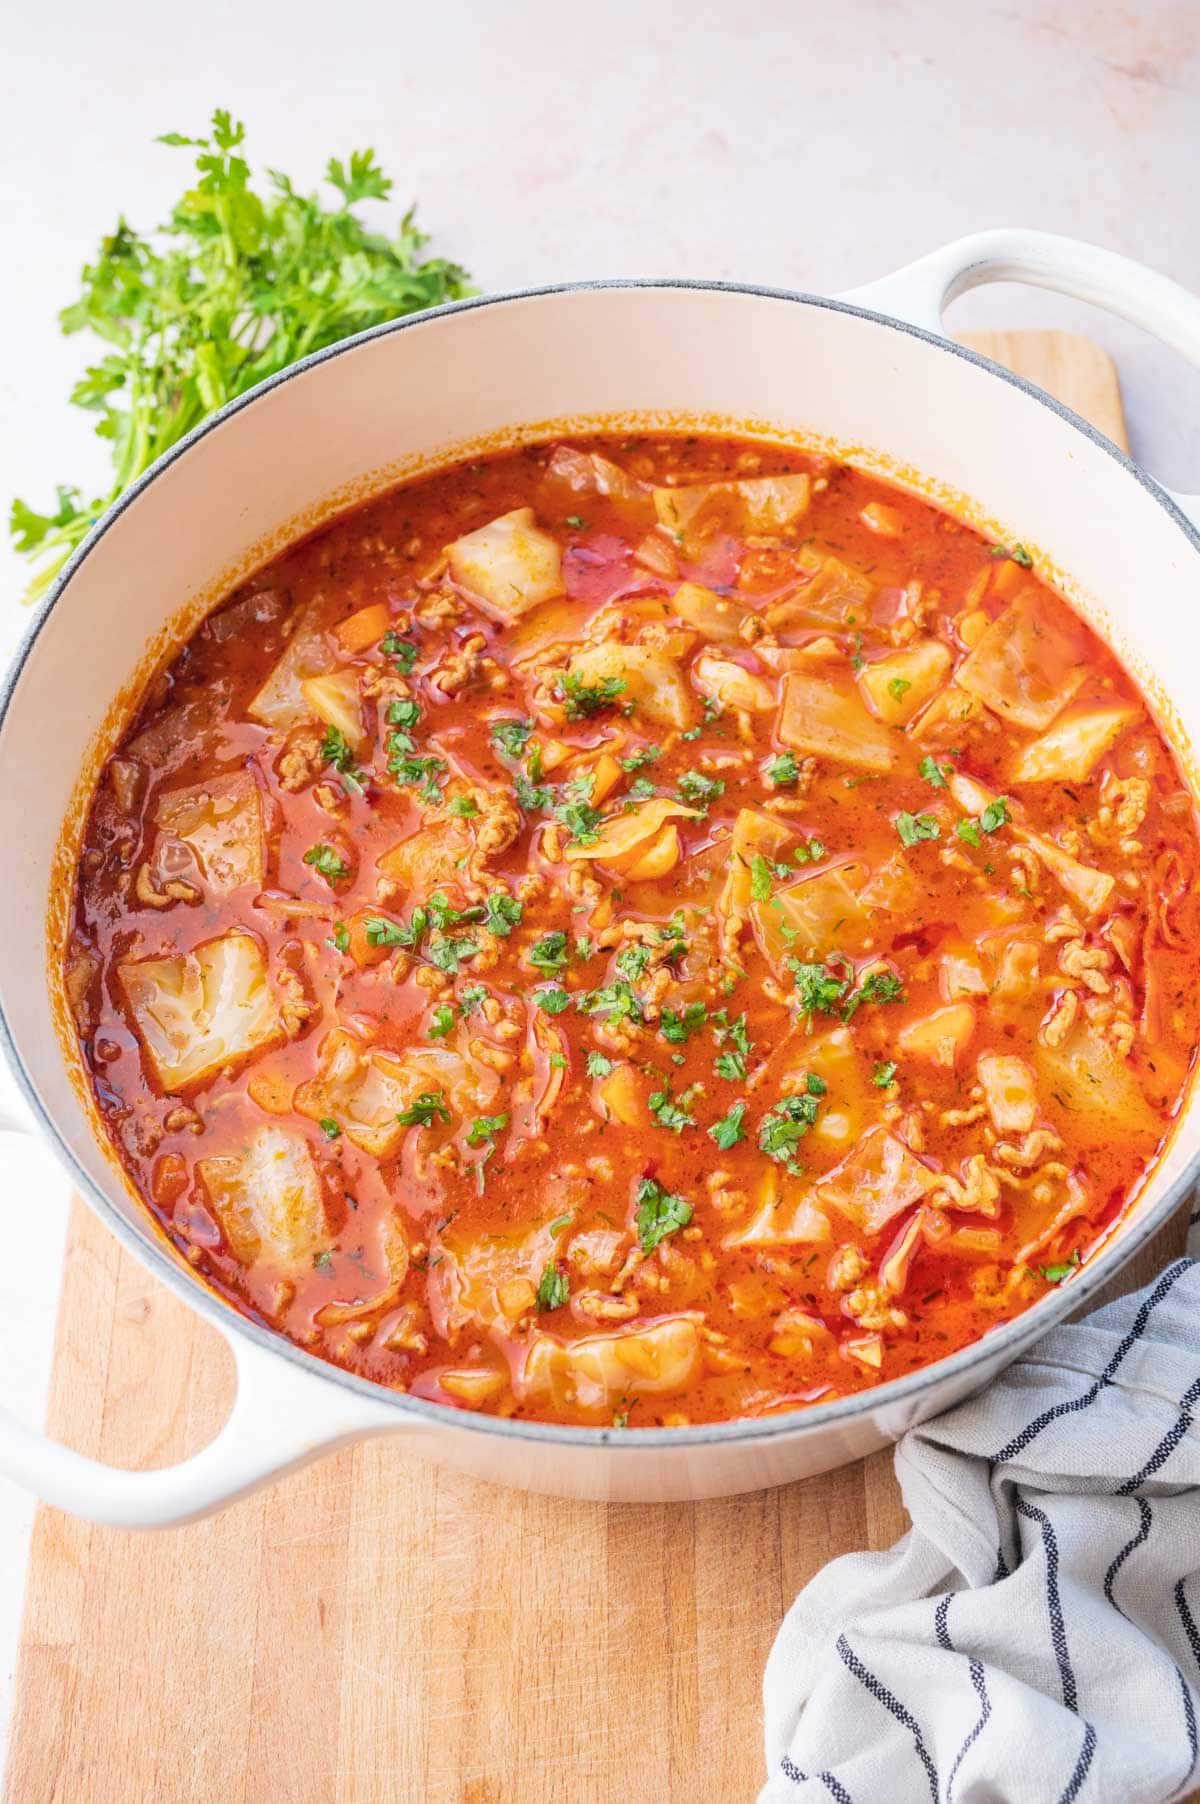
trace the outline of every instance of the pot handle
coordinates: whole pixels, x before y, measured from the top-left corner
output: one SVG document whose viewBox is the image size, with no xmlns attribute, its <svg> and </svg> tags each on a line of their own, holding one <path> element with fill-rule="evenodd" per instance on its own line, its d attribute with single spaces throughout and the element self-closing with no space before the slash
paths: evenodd
<svg viewBox="0 0 1200 1804">
<path fill-rule="evenodd" d="M 264 1350 L 235 1328 L 218 1325 L 233 1351 L 237 1372 L 237 1395 L 230 1415 L 212 1441 L 190 1459 L 160 1470 L 136 1471 L 114 1467 L 65 1447 L 0 1407 L 0 1472 L 48 1503 L 90 1521 L 126 1528 L 161 1527 L 188 1522 L 213 1511 L 336 1447 L 381 1431 L 421 1434 L 427 1425 L 418 1418 L 399 1414 L 393 1405 L 307 1371 L 285 1355 Z M 49 1153 L 49 1147 L 32 1122 L 17 1121 L 5 1111 L 0 1112 L 0 1153 L 18 1138 Z"/>
<path fill-rule="evenodd" d="M 1022 228 L 999 228 L 964 237 L 879 280 L 837 297 L 944 337 L 943 310 L 952 300 L 973 288 L 999 281 L 1018 281 L 1041 287 L 1102 307 L 1144 329 L 1200 368 L 1200 300 L 1174 281 L 1125 256 L 1078 240 Z M 1194 527 L 1200 528 L 1200 496 L 1177 493 L 1159 485 Z"/>
</svg>

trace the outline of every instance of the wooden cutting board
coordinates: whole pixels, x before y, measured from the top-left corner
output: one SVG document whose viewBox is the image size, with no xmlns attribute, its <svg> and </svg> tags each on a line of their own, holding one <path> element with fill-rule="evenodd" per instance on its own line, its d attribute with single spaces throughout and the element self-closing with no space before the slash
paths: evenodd
<svg viewBox="0 0 1200 1804">
<path fill-rule="evenodd" d="M 9 1804 L 559 1804 L 683 1804 L 702 1798 L 751 1800 L 762 1777 L 760 1685 L 765 1658 L 785 1608 L 818 1566 L 846 1550 L 887 1547 L 906 1527 L 888 1454 L 786 1489 L 693 1506 L 603 1507 L 502 1492 L 418 1463 L 385 1439 L 334 1456 L 207 1522 L 150 1536 L 92 1527 L 43 1507 L 34 1527 L 5 1797 Z M 48 1420 L 49 1433 L 84 1452 L 130 1467 L 167 1465 L 198 1449 L 219 1427 L 232 1391 L 232 1362 L 221 1340 L 120 1249 L 81 1203 L 71 1221 Z M 977 336 L 966 341 L 1042 384 L 1123 444 L 1120 392 L 1111 360 L 1090 341 L 1060 332 Z M 1183 1244 L 1180 1217 L 1128 1277 L 1141 1283 Z"/>
</svg>

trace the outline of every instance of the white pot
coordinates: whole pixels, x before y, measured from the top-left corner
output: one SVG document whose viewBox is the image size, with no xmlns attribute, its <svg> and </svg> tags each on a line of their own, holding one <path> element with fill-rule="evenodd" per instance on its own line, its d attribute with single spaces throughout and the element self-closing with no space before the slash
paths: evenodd
<svg viewBox="0 0 1200 1804">
<path fill-rule="evenodd" d="M 306 526 L 409 473 L 516 438 L 574 429 L 696 426 L 800 438 L 904 483 L 999 537 L 1037 547 L 1040 565 L 1120 652 L 1158 709 L 1195 781 L 1191 742 L 1200 738 L 1200 686 L 1195 683 L 1200 502 L 1166 494 L 1105 439 L 1038 390 L 940 336 L 946 299 L 982 281 L 1021 278 L 1114 308 L 1200 363 L 1200 303 L 1169 282 L 1113 254 L 1042 234 L 1000 230 L 964 240 L 873 286 L 837 300 L 716 284 L 604 283 L 469 301 L 368 334 L 293 368 L 212 418 L 154 467 L 97 527 L 37 616 L 0 705 L 0 835 L 9 879 L 0 891 L 0 996 L 6 1052 L 58 1156 L 111 1230 L 150 1270 L 223 1332 L 236 1353 L 240 1389 L 231 1419 L 204 1452 L 171 1470 L 129 1474 L 76 1455 L 0 1413 L 0 1468 L 55 1504 L 93 1519 L 133 1526 L 176 1522 L 207 1512 L 331 1446 L 371 1433 L 403 1435 L 412 1450 L 501 1483 L 568 1495 L 630 1500 L 694 1499 L 779 1484 L 859 1457 L 977 1389 L 1104 1281 L 1163 1223 L 1200 1164 L 1200 1117 L 1194 1097 L 1152 1182 L 1113 1239 L 1073 1282 L 957 1355 L 859 1396 L 764 1420 L 637 1433 L 547 1426 L 449 1410 L 351 1378 L 239 1315 L 209 1292 L 160 1235 L 100 1137 L 45 965 L 57 965 L 82 802 L 80 771 L 94 771 L 122 723 L 112 704 L 239 578 Z"/>
</svg>

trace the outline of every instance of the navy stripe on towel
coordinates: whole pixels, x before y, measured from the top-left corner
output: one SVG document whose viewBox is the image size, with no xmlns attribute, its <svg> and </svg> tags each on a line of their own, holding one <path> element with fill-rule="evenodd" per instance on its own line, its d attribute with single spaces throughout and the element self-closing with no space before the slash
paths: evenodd
<svg viewBox="0 0 1200 1804">
<path fill-rule="evenodd" d="M 1125 1612 L 1116 1601 L 1113 1592 L 1114 1583 L 1125 1561 L 1134 1550 L 1145 1542 L 1149 1535 L 1152 1524 L 1151 1506 L 1147 1500 L 1139 1499 L 1140 1526 L 1137 1532 L 1114 1558 L 1109 1567 L 1104 1580 L 1104 1593 L 1108 1602 L 1124 1616 Z"/>
<path fill-rule="evenodd" d="M 1044 1411 L 990 1459 L 993 1464 L 1004 1463 L 1025 1450 L 1050 1422 L 1088 1407 L 1103 1388 L 1110 1384 L 1121 1364 L 1143 1334 L 1151 1314 L 1181 1276 L 1193 1268 L 1194 1261 L 1182 1258 L 1166 1269 L 1153 1290 L 1140 1307 L 1132 1325 L 1098 1379 L 1078 1397 L 1061 1402 Z"/>
<path fill-rule="evenodd" d="M 788 1779 L 798 1784 L 807 1783 L 811 1777 L 825 1785 L 836 1804 L 854 1804 L 850 1795 L 832 1773 L 825 1771 L 812 1776 L 803 1772 L 785 1755 L 781 1762 L 782 1771 Z"/>
<path fill-rule="evenodd" d="M 1090 1723 L 1085 1723 L 1083 1743 L 1072 1775 L 1057 1804 L 1073 1804 L 1087 1777 L 1094 1755 L 1096 1744 L 1096 1731 Z"/>
<path fill-rule="evenodd" d="M 939 1804 L 939 1782 L 937 1770 L 925 1744 L 919 1725 L 916 1720 L 874 1673 L 870 1672 L 849 1645 L 846 1637 L 843 1633 L 837 1640 L 837 1651 L 849 1671 L 910 1733 L 913 1739 L 914 1750 L 924 1769 L 928 1780 L 933 1804 Z"/>
<path fill-rule="evenodd" d="M 1059 1556 L 1057 1541 L 1052 1524 L 1044 1512 L 1019 1497 L 1016 1506 L 1019 1513 L 1039 1525 L 1045 1550 L 1047 1602 L 1052 1642 L 1059 1670 L 1063 1704 L 1073 1712 L 1077 1712 L 1076 1680 L 1070 1659 L 1058 1585 Z"/>
<path fill-rule="evenodd" d="M 946 1804 L 952 1804 L 954 1788 L 959 1768 L 964 1758 L 986 1725 L 991 1715 L 991 1701 L 987 1691 L 983 1665 L 976 1659 L 972 1657 L 969 1662 L 969 1674 L 981 1706 L 980 1716 L 968 1734 L 953 1763 L 947 1783 Z"/>
<path fill-rule="evenodd" d="M 1148 1479 L 1158 1472 L 1193 1424 L 1192 1408 L 1200 1398 L 1200 1379 L 1196 1379 L 1181 1399 L 1179 1416 L 1140 1471 L 1127 1480 L 1118 1489 L 1115 1495 L 1128 1495 L 1134 1492 Z"/>
</svg>

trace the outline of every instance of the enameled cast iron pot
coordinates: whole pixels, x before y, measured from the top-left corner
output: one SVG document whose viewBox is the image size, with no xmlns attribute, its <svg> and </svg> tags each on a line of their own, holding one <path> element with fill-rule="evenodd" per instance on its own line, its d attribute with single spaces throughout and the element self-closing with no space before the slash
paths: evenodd
<svg viewBox="0 0 1200 1804">
<path fill-rule="evenodd" d="M 236 1407 L 215 1441 L 170 1470 L 130 1474 L 74 1454 L 0 1412 L 0 1469 L 53 1503 L 84 1516 L 132 1527 L 200 1516 L 326 1449 L 367 1434 L 402 1435 L 410 1449 L 497 1482 L 568 1495 L 636 1501 L 706 1497 L 780 1484 L 862 1456 L 977 1389 L 1099 1286 L 1162 1224 L 1200 1168 L 1200 1107 L 1193 1092 L 1163 1162 L 1117 1233 L 1071 1283 L 957 1355 L 862 1395 L 762 1420 L 641 1432 L 545 1426 L 447 1409 L 352 1378 L 234 1312 L 170 1249 L 105 1147 L 71 1042 L 56 979 L 74 854 L 89 782 L 123 722 L 114 697 L 132 698 L 152 667 L 232 584 L 298 533 L 375 490 L 471 451 L 557 431 L 695 426 L 793 437 L 895 478 L 1000 538 L 1036 547 L 1040 566 L 1121 654 L 1156 706 L 1197 788 L 1200 499 L 1169 495 L 1100 435 L 1038 390 L 945 339 L 940 315 L 949 298 L 988 280 L 1021 279 L 1108 306 L 1200 363 L 1200 303 L 1168 281 L 1115 255 L 1061 238 L 1004 229 L 965 239 L 872 286 L 836 300 L 747 287 L 674 282 L 600 283 L 466 301 L 359 337 L 287 370 L 209 420 L 152 468 L 98 525 L 36 617 L 0 703 L 0 836 L 10 880 L 0 890 L 0 1000 L 5 1051 L 55 1153 L 117 1238 L 231 1342 L 239 1372 Z"/>
</svg>

